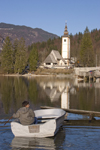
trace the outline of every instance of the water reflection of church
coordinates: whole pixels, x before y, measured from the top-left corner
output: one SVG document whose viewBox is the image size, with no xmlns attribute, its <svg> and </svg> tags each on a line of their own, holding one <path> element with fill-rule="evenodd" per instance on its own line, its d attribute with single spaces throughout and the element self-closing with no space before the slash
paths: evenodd
<svg viewBox="0 0 100 150">
<path fill-rule="evenodd" d="M 61 81 L 54 82 L 52 81 L 47 81 L 49 82 L 42 81 L 41 80 L 40 85 L 44 90 L 46 94 L 47 94 L 51 101 L 52 102 L 58 101 L 60 98 L 61 96 L 61 108 L 64 108 L 69 109 L 70 107 L 70 103 L 69 99 L 70 97 L 70 93 L 69 93 L 71 89 L 71 86 L 69 82 L 66 82 L 61 80 Z"/>
</svg>

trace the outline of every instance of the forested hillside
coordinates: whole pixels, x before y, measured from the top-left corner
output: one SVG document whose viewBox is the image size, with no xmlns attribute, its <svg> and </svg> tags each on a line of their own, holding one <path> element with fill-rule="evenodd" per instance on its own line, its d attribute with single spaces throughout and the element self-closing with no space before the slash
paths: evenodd
<svg viewBox="0 0 100 150">
<path fill-rule="evenodd" d="M 70 36 L 71 42 L 71 56 L 74 57 L 79 57 L 80 48 L 83 35 L 83 34 L 79 32 L 79 33 L 73 36 L 73 35 Z M 98 60 L 100 56 L 100 30 L 95 29 L 90 32 L 91 36 L 92 42 L 94 53 L 98 55 Z"/>
<path fill-rule="evenodd" d="M 22 72 L 26 65 L 29 64 L 30 64 L 31 68 L 30 70 L 36 70 L 38 64 L 42 63 L 47 56 L 51 51 L 52 50 L 57 50 L 61 53 L 62 40 L 61 37 L 54 36 L 54 34 L 51 34 L 44 31 L 40 29 L 35 29 L 34 35 L 32 31 L 32 36 L 35 35 L 35 37 L 31 37 L 30 33 L 30 29 L 31 31 L 33 30 L 34 32 L 34 29 L 31 30 L 31 28 L 23 26 L 18 26 L 10 25 L 8 29 L 8 25 L 4 24 L 0 24 L 0 46 L 2 47 L 2 51 L 0 57 L 0 62 L 2 65 L 0 66 L 3 66 L 3 63 L 9 61 L 12 66 L 13 70 L 13 72 L 18 72 Z M 70 34 L 70 51 L 71 57 L 73 57 L 77 59 L 76 64 L 79 63 L 83 66 L 100 66 L 100 30 L 95 29 L 90 32 L 89 31 L 87 27 L 84 32 L 84 34 L 80 33 L 80 32 L 74 35 Z M 35 41 L 37 36 L 42 38 L 42 40 L 44 39 L 48 39 L 45 41 L 46 40 L 42 41 L 36 42 L 29 45 L 25 45 L 31 40 L 26 36 L 25 37 L 26 31 L 33 41 Z M 24 56 L 25 60 L 23 62 L 24 64 L 22 68 L 21 67 L 22 61 L 19 65 L 19 61 L 17 61 L 17 59 L 19 55 L 22 56 Z M 6 56 L 8 55 L 8 59 L 9 57 L 10 50 L 13 58 L 12 63 L 8 60 Z M 8 68 L 4 69 L 8 71 L 6 72 L 11 72 Z M 6 33 L 1 35 L 1 34 L 4 30 L 5 32 Z M 23 46 L 20 44 L 24 41 L 26 42 L 23 42 Z M 14 37 L 12 41 L 11 37 Z M 9 44 L 11 45 L 9 50 Z M 33 63 L 34 65 L 35 68 L 33 68 Z M 25 54 L 23 55 L 23 54 L 25 50 Z M 16 65 L 17 67 L 17 71 L 16 70 Z M 21 37 L 23 37 L 23 39 L 23 41 Z M 32 57 L 33 55 L 34 53 L 34 57 Z M 16 30 L 16 35 L 15 33 Z M 20 29 L 20 33 L 19 31 Z M 13 32 L 14 30 L 14 34 Z M 17 38 L 17 42 L 16 40 Z M 84 53 L 84 57 L 83 55 Z M 34 63 L 33 61 L 34 59 Z"/>
<path fill-rule="evenodd" d="M 35 43 L 28 47 L 28 50 L 31 51 L 32 47 L 35 47 L 33 46 L 37 47 L 39 55 L 39 59 L 41 63 L 50 52 L 52 49 L 57 50 L 61 53 L 61 37 L 60 37 L 56 39 L 55 38 L 51 40 L 50 38 L 47 42 L 38 43 L 40 42 L 36 43 Z M 74 35 L 70 34 L 70 42 L 71 46 L 70 44 L 71 57 L 76 57 L 77 59 L 78 60 L 79 60 L 80 50 L 82 40 L 83 36 L 83 34 L 79 32 L 79 33 Z M 97 58 L 97 65 L 100 65 L 100 30 L 95 29 L 91 31 L 90 34 L 92 41 L 93 49 L 95 57 L 94 58 L 95 60 L 93 61 L 96 61 L 96 56 Z"/>
</svg>

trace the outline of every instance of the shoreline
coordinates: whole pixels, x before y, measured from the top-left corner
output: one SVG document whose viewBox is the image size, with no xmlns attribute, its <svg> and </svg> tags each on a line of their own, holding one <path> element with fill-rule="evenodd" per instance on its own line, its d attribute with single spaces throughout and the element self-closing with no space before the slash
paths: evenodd
<svg viewBox="0 0 100 150">
<path fill-rule="evenodd" d="M 72 73 L 68 74 L 49 74 L 45 75 L 44 73 L 44 75 L 38 74 L 23 74 L 25 75 L 17 74 L 0 74 L 0 76 L 6 76 L 19 77 L 58 77 L 71 78 L 76 76 Z"/>
</svg>

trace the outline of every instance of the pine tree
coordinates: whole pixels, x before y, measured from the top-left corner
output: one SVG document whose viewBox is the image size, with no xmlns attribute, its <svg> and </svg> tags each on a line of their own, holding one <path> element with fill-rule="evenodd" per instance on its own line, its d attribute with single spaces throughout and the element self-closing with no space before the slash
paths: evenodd
<svg viewBox="0 0 100 150">
<path fill-rule="evenodd" d="M 26 49 L 25 42 L 23 38 L 22 37 L 18 43 L 18 45 L 15 57 L 15 64 L 14 69 L 15 73 L 22 73 L 25 68 L 26 64 L 27 64 L 27 60 Z"/>
<path fill-rule="evenodd" d="M 4 42 L 2 51 L 1 56 L 1 66 L 5 73 L 11 73 L 13 69 L 13 55 L 12 44 L 9 37 L 6 37 L 5 42 Z"/>
<path fill-rule="evenodd" d="M 30 53 L 29 58 L 30 71 L 34 71 L 33 70 L 35 71 L 37 66 L 38 58 L 38 54 L 36 46 L 35 48 L 34 46 Z"/>
<path fill-rule="evenodd" d="M 91 37 L 89 31 L 87 27 L 86 28 L 84 32 L 84 35 L 82 39 L 81 45 L 80 56 L 80 63 L 82 63 L 84 67 L 85 66 L 94 66 L 94 53 L 92 43 Z"/>
<path fill-rule="evenodd" d="M 18 41 L 19 40 L 15 39 L 13 45 L 13 62 L 15 66 L 16 57 L 16 53 L 18 48 Z"/>
</svg>

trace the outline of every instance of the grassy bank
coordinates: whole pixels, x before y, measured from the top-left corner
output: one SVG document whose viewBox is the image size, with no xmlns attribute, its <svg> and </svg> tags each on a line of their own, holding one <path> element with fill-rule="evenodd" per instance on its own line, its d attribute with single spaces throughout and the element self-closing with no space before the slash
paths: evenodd
<svg viewBox="0 0 100 150">
<path fill-rule="evenodd" d="M 69 74 L 73 73 L 74 70 L 72 69 L 44 69 L 38 68 L 37 71 L 34 72 L 34 74 L 39 75 L 53 75 L 66 74 L 64 75 Z"/>
<path fill-rule="evenodd" d="M 32 72 L 28 71 L 30 72 L 26 74 L 22 74 L 12 73 L 13 74 L 9 73 L 11 74 L 4 73 L 1 69 L 0 71 L 0 75 L 9 76 L 20 76 L 27 75 L 25 76 L 29 75 L 33 75 L 33 76 L 37 75 L 35 76 L 40 75 L 38 76 L 47 75 L 55 75 L 53 76 L 60 75 L 69 75 L 73 73 L 74 71 L 74 69 L 46 69 L 38 68 L 37 70 L 33 72 L 32 70 Z"/>
</svg>

